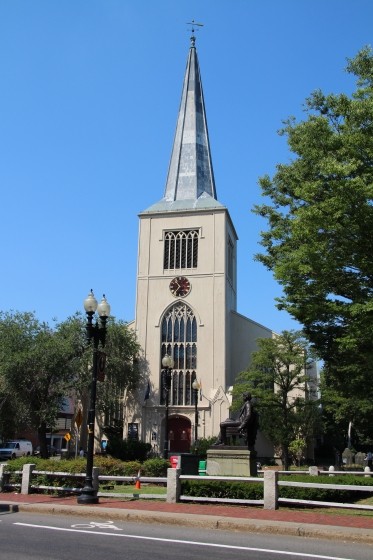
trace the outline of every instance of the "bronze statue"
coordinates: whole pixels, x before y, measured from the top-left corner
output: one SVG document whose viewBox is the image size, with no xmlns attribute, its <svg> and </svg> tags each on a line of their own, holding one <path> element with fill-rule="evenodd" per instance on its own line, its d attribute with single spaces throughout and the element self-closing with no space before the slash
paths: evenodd
<svg viewBox="0 0 373 560">
<path fill-rule="evenodd" d="M 238 420 L 228 419 L 220 423 L 220 433 L 218 438 L 214 445 L 227 445 L 227 428 L 237 428 L 237 432 L 245 438 L 247 442 L 248 450 L 254 451 L 255 442 L 259 424 L 258 414 L 253 405 L 252 400 L 252 395 L 248 392 L 244 392 L 242 396 L 244 403 L 240 410 Z"/>
</svg>

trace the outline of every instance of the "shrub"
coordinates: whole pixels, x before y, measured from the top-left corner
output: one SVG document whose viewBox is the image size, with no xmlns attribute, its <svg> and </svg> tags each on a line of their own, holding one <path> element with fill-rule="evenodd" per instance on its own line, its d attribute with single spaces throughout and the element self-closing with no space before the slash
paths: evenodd
<svg viewBox="0 0 373 560">
<path fill-rule="evenodd" d="M 144 462 L 141 468 L 141 473 L 143 476 L 156 477 L 163 477 L 167 476 L 167 470 L 170 466 L 170 461 L 165 459 L 159 458 L 152 458 L 154 459 L 149 459 Z"/>
<path fill-rule="evenodd" d="M 202 459 L 206 459 L 207 455 L 207 451 L 216 441 L 217 437 L 213 437 L 209 438 L 202 438 L 198 440 L 198 445 L 196 451 L 200 457 Z"/>
<path fill-rule="evenodd" d="M 123 462 L 115 458 L 108 455 L 99 455 L 94 457 L 94 465 L 100 469 L 101 474 L 117 476 L 124 476 Z"/>
<path fill-rule="evenodd" d="M 132 461 L 136 460 L 142 462 L 146 460 L 151 450 L 151 444 L 140 441 L 127 439 L 123 439 L 115 437 L 112 437 L 108 442 L 107 449 L 107 453 L 113 457 L 119 459 L 123 461 Z"/>
<path fill-rule="evenodd" d="M 124 476 L 137 476 L 138 472 L 141 471 L 141 463 L 138 461 L 127 461 L 123 463 L 124 471 L 123 477 Z"/>
<path fill-rule="evenodd" d="M 322 501 L 342 503 L 347 502 L 353 503 L 367 497 L 371 496 L 371 492 L 365 492 L 353 490 L 340 490 L 329 488 L 289 487 L 280 486 L 279 491 L 279 497 L 299 500 Z M 364 478 L 351 475 L 332 476 L 332 477 L 323 475 L 316 477 L 305 475 L 292 475 L 290 478 L 285 475 L 279 479 L 295 482 L 305 482 L 319 484 L 329 484 L 348 485 L 361 486 L 370 485 Z"/>
<path fill-rule="evenodd" d="M 202 478 L 199 480 L 182 480 L 182 494 L 190 496 L 202 497 L 256 500 L 263 500 L 263 483 L 216 481 L 209 481 Z M 341 490 L 318 488 L 279 486 L 279 497 L 300 500 L 321 501 L 342 503 L 345 502 L 353 503 L 371 495 L 371 492 L 363 492 L 355 490 Z M 367 480 L 352 476 L 331 477 L 327 476 L 312 477 L 308 475 L 293 475 L 290 477 L 285 475 L 280 479 L 295 482 L 308 482 L 324 484 L 367 485 Z"/>
<path fill-rule="evenodd" d="M 263 484 L 259 483 L 226 482 L 216 481 L 206 481 L 202 480 L 182 480 L 182 494 L 190 496 L 202 497 L 223 498 L 236 499 L 259 500 L 263 500 Z"/>
</svg>

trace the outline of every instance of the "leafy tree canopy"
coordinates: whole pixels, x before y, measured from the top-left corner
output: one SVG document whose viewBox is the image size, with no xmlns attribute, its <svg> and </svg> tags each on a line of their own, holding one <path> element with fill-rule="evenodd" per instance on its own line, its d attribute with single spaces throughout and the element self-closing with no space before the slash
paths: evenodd
<svg viewBox="0 0 373 560">
<path fill-rule="evenodd" d="M 52 327 L 45 323 L 39 322 L 33 313 L 9 313 L 0 312 L 0 338 L 2 342 L 0 349 L 0 426 L 3 437 L 15 436 L 30 428 L 38 432 L 41 446 L 46 449 L 46 428 L 54 426 L 59 412 L 66 397 L 73 396 L 81 399 L 84 403 L 88 394 L 91 381 L 92 348 L 86 344 L 85 331 L 85 321 L 79 313 Z M 124 390 L 135 391 L 141 379 L 141 374 L 136 358 L 139 352 L 139 347 L 134 334 L 123 322 L 110 318 L 108 322 L 105 351 L 107 355 L 106 376 L 104 381 L 99 384 L 97 395 L 97 411 L 109 418 L 120 412 L 120 403 Z"/>
<path fill-rule="evenodd" d="M 3 426 L 18 432 L 26 427 L 35 429 L 40 434 L 45 433 L 46 426 L 53 426 L 56 420 L 57 414 L 66 396 L 70 394 L 75 384 L 79 367 L 79 359 L 82 353 L 82 340 L 76 337 L 77 329 L 69 330 L 62 324 L 55 329 L 44 323 L 39 322 L 33 313 L 17 313 L 0 313 L 0 338 L 2 342 L 0 349 L 0 380 L 2 391 L 4 409 L 0 410 Z M 13 420 L 10 425 L 4 414 L 11 411 Z"/>
<path fill-rule="evenodd" d="M 289 445 L 295 440 L 301 438 L 306 439 L 315 435 L 319 418 L 317 399 L 317 378 L 309 376 L 309 370 L 313 364 L 306 341 L 296 332 L 284 331 L 274 338 L 262 338 L 257 340 L 258 350 L 252 354 L 252 360 L 248 370 L 239 375 L 233 390 L 233 398 L 237 408 L 243 390 L 251 391 L 255 398 L 260 417 L 260 430 L 268 436 L 280 453 L 285 469 L 289 468 Z"/>
<path fill-rule="evenodd" d="M 356 77 L 356 89 L 351 96 L 344 94 L 326 94 L 316 90 L 306 101 L 307 119 L 299 123 L 293 118 L 289 119 L 280 133 L 285 135 L 294 157 L 288 164 L 279 164 L 273 178 L 266 176 L 259 179 L 262 192 L 269 202 L 255 207 L 254 211 L 267 219 L 269 230 L 262 233 L 262 242 L 265 252 L 256 256 L 273 274 L 283 287 L 284 296 L 278 299 L 278 307 L 286 310 L 303 325 L 305 333 L 325 363 L 324 389 L 330 388 L 325 404 L 346 415 L 346 423 L 364 409 L 372 426 L 373 418 L 373 385 L 371 381 L 373 365 L 373 267 L 372 250 L 373 228 L 373 56 L 371 48 L 364 48 L 347 64 L 347 71 Z"/>
</svg>

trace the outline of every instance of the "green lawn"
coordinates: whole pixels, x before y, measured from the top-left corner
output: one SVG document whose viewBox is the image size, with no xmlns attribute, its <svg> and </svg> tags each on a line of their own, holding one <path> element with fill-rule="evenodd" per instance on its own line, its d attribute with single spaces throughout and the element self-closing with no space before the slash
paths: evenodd
<svg viewBox="0 0 373 560">
<path fill-rule="evenodd" d="M 142 484 L 140 489 L 135 488 L 135 484 L 127 485 L 120 485 L 100 484 L 99 491 L 101 492 L 116 493 L 126 495 L 126 494 L 130 495 L 137 494 L 154 494 L 165 495 L 167 492 L 167 488 L 164 486 L 158 485 Z M 110 485 L 110 489 L 104 488 Z"/>
</svg>

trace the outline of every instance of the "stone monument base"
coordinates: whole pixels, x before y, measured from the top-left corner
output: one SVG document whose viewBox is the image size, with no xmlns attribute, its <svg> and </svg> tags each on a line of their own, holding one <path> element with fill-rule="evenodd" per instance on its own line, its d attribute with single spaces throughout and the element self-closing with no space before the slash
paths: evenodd
<svg viewBox="0 0 373 560">
<path fill-rule="evenodd" d="M 227 446 L 215 446 L 207 450 L 207 460 L 206 473 L 207 475 L 236 476 L 248 476 L 252 477 L 257 476 L 256 451 L 248 451 L 247 447 L 233 446 Z"/>
</svg>

